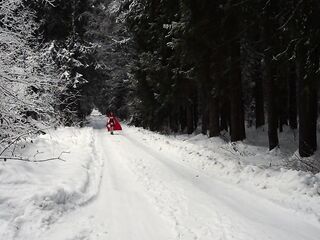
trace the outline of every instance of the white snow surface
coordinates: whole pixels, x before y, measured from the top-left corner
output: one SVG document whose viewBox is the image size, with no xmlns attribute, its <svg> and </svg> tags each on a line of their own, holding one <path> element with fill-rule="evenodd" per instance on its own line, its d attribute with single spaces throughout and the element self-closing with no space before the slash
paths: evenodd
<svg viewBox="0 0 320 240">
<path fill-rule="evenodd" d="M 104 239 L 117 240 L 204 240 L 318 240 L 320 235 L 320 174 L 314 175 L 306 172 L 290 170 L 281 167 L 279 154 L 267 153 L 263 148 L 245 143 L 228 144 L 217 138 L 209 139 L 202 135 L 184 136 L 165 136 L 145 130 L 124 125 L 124 130 L 111 136 L 105 129 L 106 118 L 96 113 L 90 117 L 90 125 L 85 128 L 62 128 L 50 131 L 45 135 L 39 137 L 32 143 L 20 143 L 21 151 L 31 159 L 45 159 L 59 156 L 63 152 L 69 152 L 61 156 L 65 161 L 58 160 L 39 163 L 32 162 L 10 161 L 0 163 L 0 240 L 100 240 Z"/>
</svg>

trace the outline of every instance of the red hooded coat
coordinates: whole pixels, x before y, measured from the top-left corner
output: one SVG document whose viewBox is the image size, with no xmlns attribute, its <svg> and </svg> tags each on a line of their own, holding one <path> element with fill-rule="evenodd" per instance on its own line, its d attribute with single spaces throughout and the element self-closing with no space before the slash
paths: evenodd
<svg viewBox="0 0 320 240">
<path fill-rule="evenodd" d="M 109 119 L 106 126 L 108 131 L 112 130 L 111 129 L 112 124 L 114 125 L 113 127 L 113 131 L 121 131 L 122 129 L 122 128 L 117 118 L 115 117 L 109 117 Z"/>
</svg>

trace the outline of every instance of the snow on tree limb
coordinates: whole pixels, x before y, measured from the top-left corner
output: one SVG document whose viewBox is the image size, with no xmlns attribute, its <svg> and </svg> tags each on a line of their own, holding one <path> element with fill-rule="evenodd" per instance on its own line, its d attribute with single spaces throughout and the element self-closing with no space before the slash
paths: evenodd
<svg viewBox="0 0 320 240">
<path fill-rule="evenodd" d="M 52 125 L 57 122 L 57 111 L 54 107 L 60 102 L 55 95 L 63 89 L 65 84 L 59 77 L 59 72 L 55 69 L 52 58 L 49 51 L 50 45 L 45 45 L 36 49 L 32 46 L 39 46 L 34 33 L 38 26 L 35 20 L 35 13 L 24 5 L 24 1 L 20 0 L 8 0 L 0 2 L 0 92 L 1 96 L 0 107 L 0 150 L 1 154 L 14 142 L 15 136 L 24 135 L 33 135 L 46 126 Z M 53 4 L 54 1 L 45 0 L 49 4 Z"/>
</svg>

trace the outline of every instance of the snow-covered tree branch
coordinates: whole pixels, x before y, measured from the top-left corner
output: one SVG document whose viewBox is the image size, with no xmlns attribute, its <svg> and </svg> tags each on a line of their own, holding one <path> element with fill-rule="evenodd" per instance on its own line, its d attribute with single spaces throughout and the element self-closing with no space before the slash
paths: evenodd
<svg viewBox="0 0 320 240">
<path fill-rule="evenodd" d="M 49 45 L 45 45 L 40 48 L 34 33 L 38 26 L 35 20 L 34 12 L 27 8 L 22 0 L 9 0 L 0 2 L 0 93 L 2 97 L 0 104 L 0 151 L 6 148 L 16 137 L 22 133 L 28 133 L 33 134 L 38 132 L 37 130 L 53 124 L 56 120 L 56 111 L 55 106 L 58 100 L 54 95 L 63 88 L 63 81 L 59 78 L 59 74 L 54 67 L 50 51 Z"/>
</svg>

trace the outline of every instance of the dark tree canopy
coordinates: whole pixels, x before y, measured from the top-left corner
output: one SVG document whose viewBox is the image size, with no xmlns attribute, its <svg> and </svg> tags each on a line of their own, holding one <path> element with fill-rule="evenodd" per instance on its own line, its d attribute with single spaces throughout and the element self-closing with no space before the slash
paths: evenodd
<svg viewBox="0 0 320 240">
<path fill-rule="evenodd" d="M 312 156 L 317 149 L 317 132 L 319 79 L 320 3 L 316 0 L 251 0 L 247 1 L 233 0 L 224 1 L 202 0 L 62 0 L 49 1 L 33 0 L 23 0 L 24 4 L 34 15 L 35 26 L 32 33 L 37 42 L 32 42 L 33 47 L 47 46 L 60 78 L 64 80 L 67 87 L 59 93 L 59 103 L 55 107 L 60 113 L 59 118 L 64 124 L 71 125 L 83 122 L 93 108 L 97 108 L 103 113 L 112 111 L 122 118 L 128 119 L 130 123 L 156 131 L 193 133 L 198 131 L 211 137 L 224 135 L 232 142 L 241 141 L 246 138 L 246 126 L 259 128 L 267 124 L 269 145 L 270 150 L 280 146 L 279 135 L 286 125 L 299 134 L 299 153 L 302 158 Z M 8 22 L 0 19 L 2 25 Z"/>
<path fill-rule="evenodd" d="M 312 155 L 317 149 L 316 135 L 317 131 L 319 60 L 319 22 L 316 17 L 320 12 L 320 4 L 317 0 L 307 1 L 292 0 L 286 1 L 270 1 L 264 0 L 241 1 L 237 0 L 221 1 L 201 0 L 197 1 L 183 0 L 127 0 L 122 2 L 121 13 L 132 36 L 136 52 L 134 64 L 131 70 L 135 93 L 134 110 L 134 122 L 153 130 L 164 131 L 185 131 L 190 134 L 197 128 L 211 136 L 219 136 L 221 130 L 229 131 L 231 141 L 243 140 L 246 136 L 244 125 L 260 127 L 267 123 L 270 150 L 280 146 L 278 135 L 286 124 L 293 129 L 299 129 L 299 156 L 306 157 Z"/>
</svg>

